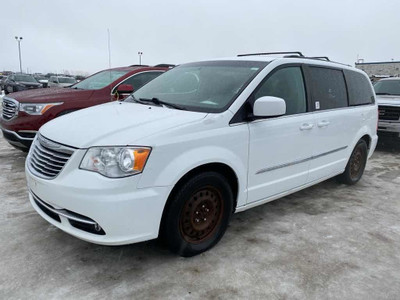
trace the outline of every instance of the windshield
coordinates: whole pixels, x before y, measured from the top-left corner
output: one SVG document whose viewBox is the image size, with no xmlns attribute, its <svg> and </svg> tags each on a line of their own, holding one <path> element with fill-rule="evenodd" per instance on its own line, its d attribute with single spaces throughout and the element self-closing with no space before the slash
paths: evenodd
<svg viewBox="0 0 400 300">
<path fill-rule="evenodd" d="M 374 85 L 375 93 L 378 95 L 400 95 L 400 80 L 382 80 L 380 81 L 379 81 Z"/>
<path fill-rule="evenodd" d="M 73 78 L 67 77 L 58 77 L 59 84 L 60 83 L 68 83 L 72 84 L 76 82 L 77 81 Z"/>
<path fill-rule="evenodd" d="M 15 75 L 15 81 L 26 82 L 32 82 L 37 83 L 37 81 L 33 76 L 27 75 Z"/>
<path fill-rule="evenodd" d="M 114 81 L 126 74 L 129 71 L 113 70 L 106 70 L 108 71 L 103 71 L 95 74 L 88 78 L 74 85 L 73 88 L 91 90 L 95 90 L 100 89 L 105 87 Z"/>
<path fill-rule="evenodd" d="M 189 110 L 207 112 L 220 112 L 226 110 L 233 101 L 262 68 L 266 66 L 267 62 L 239 61 L 212 61 L 208 62 L 192 63 L 179 66 L 159 76 L 144 86 L 133 94 L 134 98 L 139 99 L 149 99 L 156 98 L 161 101 L 166 103 L 178 105 L 183 108 Z"/>
</svg>

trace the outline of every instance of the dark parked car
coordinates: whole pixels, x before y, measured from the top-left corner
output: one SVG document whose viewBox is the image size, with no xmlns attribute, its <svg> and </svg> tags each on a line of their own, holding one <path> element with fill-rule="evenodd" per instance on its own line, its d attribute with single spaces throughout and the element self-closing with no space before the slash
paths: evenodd
<svg viewBox="0 0 400 300">
<path fill-rule="evenodd" d="M 4 137 L 11 145 L 22 150 L 28 150 L 37 132 L 42 125 L 51 120 L 61 115 L 92 106 L 112 101 L 123 99 L 131 93 L 169 69 L 168 67 L 129 66 L 117 68 L 101 71 L 70 87 L 45 89 L 29 90 L 8 95 L 3 98 L 3 111 L 0 120 L 0 126 Z"/>
<path fill-rule="evenodd" d="M 7 76 L 5 75 L 0 75 L 0 91 L 4 89 L 4 84 L 7 78 Z"/>
<path fill-rule="evenodd" d="M 33 76 L 26 74 L 13 74 L 9 76 L 5 82 L 4 85 L 5 94 L 7 94 L 20 91 L 32 89 L 35 89 L 43 87 L 42 84 L 37 81 Z"/>
<path fill-rule="evenodd" d="M 40 75 L 34 75 L 34 77 L 37 81 L 43 85 L 43 88 L 47 88 L 48 86 L 49 78 L 44 77 L 46 76 Z"/>
</svg>

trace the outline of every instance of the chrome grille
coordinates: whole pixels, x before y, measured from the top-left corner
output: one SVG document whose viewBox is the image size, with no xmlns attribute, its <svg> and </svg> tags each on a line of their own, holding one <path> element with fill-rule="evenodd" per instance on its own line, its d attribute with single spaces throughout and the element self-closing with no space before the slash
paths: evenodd
<svg viewBox="0 0 400 300">
<path fill-rule="evenodd" d="M 61 171 L 73 153 L 74 149 L 54 142 L 47 139 L 40 135 L 38 135 L 38 138 L 34 140 L 29 153 L 28 164 L 30 171 L 37 176 L 43 178 L 48 179 L 52 179 L 56 177 Z"/>
<path fill-rule="evenodd" d="M 3 99 L 2 108 L 2 115 L 3 119 L 8 120 L 9 120 L 15 117 L 18 113 L 18 108 L 19 104 L 16 100 L 4 97 Z"/>
<path fill-rule="evenodd" d="M 388 106 L 379 106 L 379 119 L 384 120 L 395 121 L 399 121 L 400 119 L 400 107 Z"/>
</svg>

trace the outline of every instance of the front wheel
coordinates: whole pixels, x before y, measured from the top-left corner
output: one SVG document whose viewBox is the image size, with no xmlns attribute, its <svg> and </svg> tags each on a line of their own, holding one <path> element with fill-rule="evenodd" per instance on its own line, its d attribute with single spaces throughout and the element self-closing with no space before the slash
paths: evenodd
<svg viewBox="0 0 400 300">
<path fill-rule="evenodd" d="M 359 140 L 354 149 L 347 164 L 344 172 L 337 177 L 338 181 L 345 184 L 352 185 L 358 182 L 361 178 L 363 174 L 366 165 L 368 153 L 368 148 L 364 139 Z"/>
<path fill-rule="evenodd" d="M 231 188 L 226 178 L 220 174 L 215 172 L 204 172 L 193 177 L 186 182 L 174 195 L 164 217 L 162 232 L 162 237 L 167 244 L 171 251 L 185 257 L 193 256 L 201 253 L 211 248 L 221 239 L 227 228 L 233 209 L 233 196 Z"/>
</svg>

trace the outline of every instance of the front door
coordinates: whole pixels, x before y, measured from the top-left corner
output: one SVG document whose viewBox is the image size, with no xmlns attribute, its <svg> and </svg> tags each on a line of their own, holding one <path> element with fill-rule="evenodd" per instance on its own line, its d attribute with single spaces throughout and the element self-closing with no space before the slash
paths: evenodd
<svg viewBox="0 0 400 300">
<path fill-rule="evenodd" d="M 258 98 L 264 96 L 274 96 L 284 99 L 286 103 L 286 114 L 283 116 L 257 120 L 249 123 L 250 140 L 249 151 L 248 190 L 248 203 L 266 199 L 303 185 L 307 182 L 309 165 L 313 147 L 313 132 L 315 125 L 313 114 L 308 112 L 307 98 L 302 67 L 298 66 L 281 67 L 268 76 L 255 91 L 249 100 L 251 105 Z"/>
</svg>

